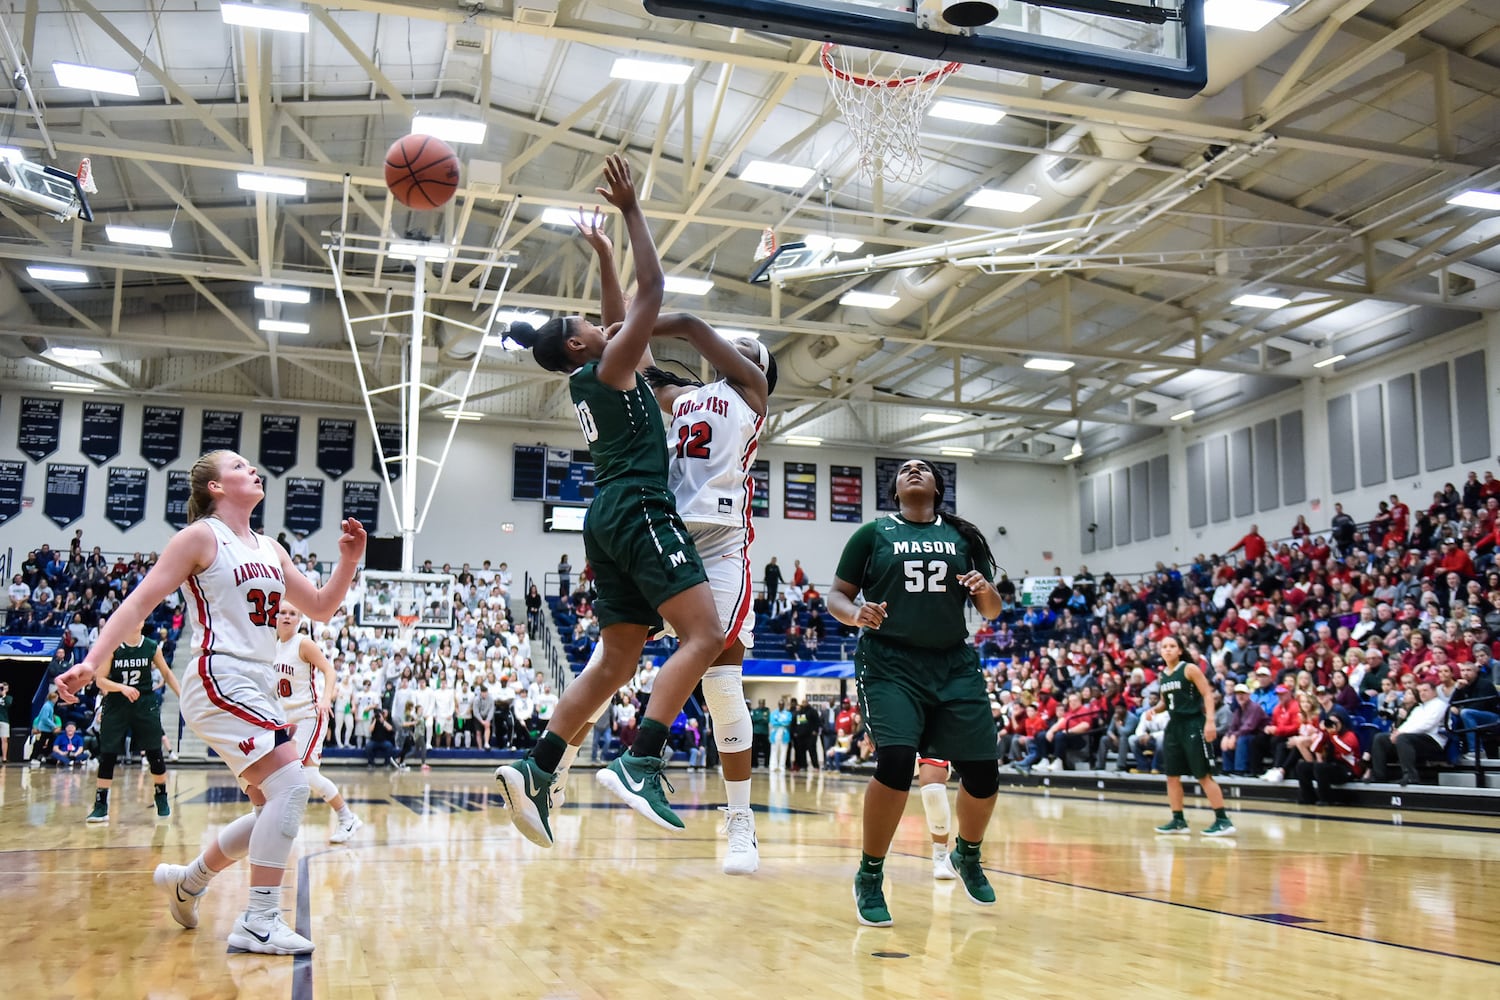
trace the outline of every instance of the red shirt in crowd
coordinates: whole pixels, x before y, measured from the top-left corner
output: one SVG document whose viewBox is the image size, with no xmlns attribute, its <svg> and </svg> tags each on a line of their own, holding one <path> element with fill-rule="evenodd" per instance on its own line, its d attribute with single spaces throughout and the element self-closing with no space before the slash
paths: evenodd
<svg viewBox="0 0 1500 1000">
<path fill-rule="evenodd" d="M 1316 757 L 1321 750 L 1326 749 L 1332 758 L 1342 762 L 1352 770 L 1357 778 L 1363 771 L 1363 763 L 1357 738 L 1352 734 L 1342 731 L 1331 733 L 1321 729 L 1313 738 L 1310 749 Z"/>
<path fill-rule="evenodd" d="M 1271 725 L 1273 729 L 1273 735 L 1279 737 L 1288 737 L 1296 735 L 1300 729 L 1302 722 L 1300 705 L 1293 699 L 1289 699 L 1284 702 L 1278 702 L 1271 714 Z"/>
<path fill-rule="evenodd" d="M 1230 552 L 1243 548 L 1246 559 L 1253 562 L 1258 560 L 1267 553 L 1267 544 L 1264 538 L 1258 532 L 1252 531 L 1245 536 L 1229 549 Z"/>
</svg>

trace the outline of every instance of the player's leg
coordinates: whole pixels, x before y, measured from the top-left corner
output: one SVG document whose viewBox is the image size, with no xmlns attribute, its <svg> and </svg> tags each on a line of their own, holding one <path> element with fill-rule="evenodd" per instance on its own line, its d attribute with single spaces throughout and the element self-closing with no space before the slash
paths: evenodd
<svg viewBox="0 0 1500 1000">
<path fill-rule="evenodd" d="M 744 695 L 742 670 L 744 647 L 737 639 L 703 677 L 704 698 L 714 723 L 715 740 L 719 751 L 727 801 L 723 832 L 729 842 L 722 868 L 727 875 L 753 874 L 759 867 L 758 844 L 753 813 L 750 803 L 752 779 L 752 723 Z"/>
<path fill-rule="evenodd" d="M 265 801 L 250 833 L 247 856 L 250 862 L 250 884 L 248 909 L 236 922 L 228 944 L 250 951 L 277 954 L 299 954 L 313 951 L 313 943 L 287 926 L 281 916 L 281 888 L 288 860 L 302 821 L 311 789 L 294 744 L 279 729 L 275 749 L 256 760 L 241 773 L 247 783 L 257 786 Z"/>
<path fill-rule="evenodd" d="M 346 843 L 364 823 L 348 807 L 335 783 L 320 772 L 321 752 L 327 728 L 327 715 L 322 712 L 297 720 L 292 720 L 295 724 L 294 741 L 310 790 L 328 804 L 336 819 L 336 828 L 329 838 L 330 843 Z"/>
<path fill-rule="evenodd" d="M 919 759 L 917 782 L 932 843 L 933 877 L 940 880 L 951 880 L 958 877 L 949 858 L 948 838 L 951 832 L 952 818 L 946 787 L 949 769 L 947 761 L 924 757 Z"/>
<path fill-rule="evenodd" d="M 996 804 L 999 785 L 999 765 L 993 719 L 976 649 L 966 644 L 950 651 L 930 654 L 932 664 L 927 676 L 940 679 L 932 693 L 937 705 L 929 712 L 921 744 L 932 746 L 952 760 L 952 766 L 960 781 L 956 804 L 957 832 L 949 860 L 971 901 L 981 905 L 992 905 L 997 898 L 981 864 L 982 843 Z"/>
<path fill-rule="evenodd" d="M 110 706 L 106 706 L 100 721 L 99 738 L 99 763 L 96 781 L 96 794 L 93 807 L 86 819 L 87 824 L 102 824 L 108 822 L 110 791 L 115 770 L 124 747 L 125 727 L 118 711 L 112 711 Z"/>
<path fill-rule="evenodd" d="M 1184 795 L 1182 775 L 1190 772 L 1185 756 L 1181 734 L 1169 726 L 1161 735 L 1156 755 L 1165 774 L 1171 817 L 1167 823 L 1155 828 L 1156 833 L 1166 835 L 1184 834 L 1190 832 L 1184 814 Z"/>
<path fill-rule="evenodd" d="M 1186 750 L 1187 760 L 1192 774 L 1198 780 L 1215 815 L 1213 823 L 1203 831 L 1204 835 L 1216 837 L 1233 835 L 1236 831 L 1226 811 L 1224 798 L 1221 788 L 1212 776 L 1212 756 L 1200 725 L 1188 734 Z"/>
<path fill-rule="evenodd" d="M 160 719 L 160 704 L 153 699 L 153 704 L 143 707 L 138 700 L 136 704 L 137 717 L 132 727 L 135 737 L 144 749 L 145 760 L 153 781 L 153 801 L 158 821 L 170 818 L 171 812 L 167 789 L 166 761 L 163 752 L 165 736 Z"/>
</svg>

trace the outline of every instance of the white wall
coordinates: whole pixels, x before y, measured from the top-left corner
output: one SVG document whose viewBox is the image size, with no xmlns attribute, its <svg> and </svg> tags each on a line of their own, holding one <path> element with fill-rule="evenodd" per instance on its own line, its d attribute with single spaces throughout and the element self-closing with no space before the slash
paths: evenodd
<svg viewBox="0 0 1500 1000">
<path fill-rule="evenodd" d="M 465 422 L 459 427 L 445 472 L 417 544 L 417 559 L 430 558 L 437 564 L 507 560 L 519 580 L 522 571 L 550 572 L 565 551 L 580 569 L 583 555 L 581 535 L 542 532 L 543 504 L 511 501 L 512 445 L 543 443 L 558 447 L 582 447 L 577 431 L 554 431 L 539 440 L 537 430 Z M 65 548 L 75 528 L 83 528 L 85 544 L 109 551 L 159 551 L 173 532 L 163 519 L 167 471 L 150 469 L 145 522 L 126 532 L 104 519 L 106 468 L 97 468 L 78 452 L 83 398 L 65 395 L 58 452 L 36 464 L 17 451 L 15 431 L 22 392 L 6 391 L 0 398 L 0 458 L 27 461 L 25 493 L 36 502 L 0 529 L 0 553 L 9 546 L 19 555 L 43 542 Z M 1037 572 L 1077 562 L 1078 542 L 1070 471 L 1060 467 L 958 459 L 958 511 L 984 529 L 1001 564 L 1015 576 L 1025 567 Z M 830 464 L 859 465 L 865 470 L 864 518 L 875 517 L 874 452 L 772 446 L 758 456 L 771 461 L 771 518 L 754 520 L 756 578 L 772 554 L 789 570 L 798 558 L 816 581 L 831 581 L 842 546 L 855 526 L 828 521 Z M 253 463 L 258 458 L 260 413 L 294 413 L 300 415 L 298 463 L 286 476 L 323 477 L 316 465 L 316 430 L 319 415 L 357 420 L 354 470 L 324 487 L 323 530 L 310 538 L 310 548 L 325 560 L 336 557 L 343 480 L 374 481 L 372 435 L 362 414 L 260 405 L 231 401 L 207 407 L 243 411 L 241 449 Z M 64 530 L 43 516 L 45 466 L 49 461 L 89 465 L 84 517 Z M 782 517 L 783 462 L 815 462 L 818 466 L 818 521 L 788 521 Z M 149 468 L 139 455 L 141 403 L 126 401 L 120 455 L 109 464 Z M 172 467 L 187 470 L 198 453 L 202 405 L 184 402 L 182 456 Z M 273 535 L 283 526 L 285 479 L 267 474 L 266 530 Z M 449 422 L 424 423 L 422 453 L 436 456 Z M 395 523 L 388 504 L 381 511 L 379 534 L 392 535 Z M 421 501 L 429 477 L 419 476 Z M 512 534 L 499 530 L 506 521 L 515 524 Z M 881 454 L 905 455 L 900 449 L 882 449 Z"/>
<path fill-rule="evenodd" d="M 1095 552 L 1084 558 L 1093 571 L 1138 572 L 1153 569 L 1155 562 L 1186 562 L 1201 553 L 1219 553 L 1237 541 L 1256 523 L 1267 540 L 1288 536 L 1298 514 L 1303 514 L 1315 531 L 1327 529 L 1337 501 L 1358 521 L 1369 520 L 1380 502 L 1395 492 L 1415 510 L 1429 506 L 1432 492 L 1450 481 L 1461 487 L 1468 471 L 1500 470 L 1500 459 L 1455 465 L 1450 468 L 1336 494 L 1332 492 L 1327 466 L 1329 453 L 1326 400 L 1482 349 L 1486 351 L 1489 386 L 1500 385 L 1500 316 L 1489 316 L 1485 322 L 1421 344 L 1344 374 L 1337 371 L 1222 417 L 1168 429 L 1164 436 L 1088 461 L 1074 471 L 1073 504 L 1077 507 L 1078 478 L 1095 476 L 1164 454 L 1170 455 L 1172 535 Z M 1190 530 L 1188 522 L 1185 451 L 1189 445 L 1295 411 L 1302 412 L 1307 501 Z M 1500 398 L 1490 397 L 1491 448 L 1500 450 Z M 1387 434 L 1387 468 L 1391 441 Z"/>
</svg>

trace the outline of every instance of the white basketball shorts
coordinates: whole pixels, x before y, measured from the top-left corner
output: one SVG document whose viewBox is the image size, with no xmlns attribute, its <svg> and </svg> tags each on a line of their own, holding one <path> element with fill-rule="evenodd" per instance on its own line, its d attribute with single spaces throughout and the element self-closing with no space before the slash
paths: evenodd
<svg viewBox="0 0 1500 1000">
<path fill-rule="evenodd" d="M 275 687 L 275 677 L 271 665 L 246 662 L 220 654 L 194 657 L 182 679 L 181 713 L 188 726 L 239 776 L 256 761 L 274 749 L 276 732 L 288 727 Z"/>
</svg>

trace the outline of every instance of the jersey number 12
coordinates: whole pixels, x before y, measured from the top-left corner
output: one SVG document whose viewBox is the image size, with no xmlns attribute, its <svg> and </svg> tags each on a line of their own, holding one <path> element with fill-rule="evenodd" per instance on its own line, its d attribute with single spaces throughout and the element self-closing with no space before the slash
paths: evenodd
<svg viewBox="0 0 1500 1000">
<path fill-rule="evenodd" d="M 712 438 L 712 426 L 706 422 L 698 422 L 678 428 L 678 438 L 676 446 L 676 457 L 680 459 L 684 458 L 707 459 L 711 457 L 710 443 Z"/>
<path fill-rule="evenodd" d="M 925 564 L 920 560 L 910 560 L 903 564 L 906 591 L 911 593 L 928 592 L 947 592 L 945 580 L 949 567 L 947 562 L 940 560 L 933 560 Z"/>
</svg>

